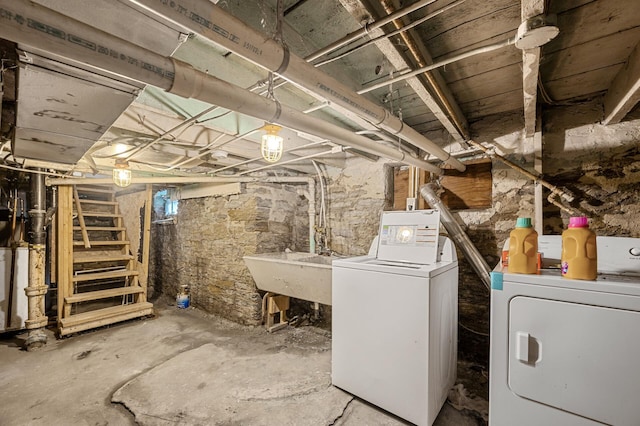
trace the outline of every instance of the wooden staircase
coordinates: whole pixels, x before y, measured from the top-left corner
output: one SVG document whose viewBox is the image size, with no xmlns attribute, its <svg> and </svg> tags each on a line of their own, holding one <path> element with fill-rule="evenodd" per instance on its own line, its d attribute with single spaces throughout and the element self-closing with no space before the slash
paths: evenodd
<svg viewBox="0 0 640 426">
<path fill-rule="evenodd" d="M 57 245 L 58 319 L 59 335 L 61 336 L 134 318 L 153 314 L 153 305 L 146 300 L 146 285 L 140 285 L 138 260 L 130 251 L 130 244 L 114 191 L 107 187 L 66 185 L 58 187 L 58 237 Z M 146 205 L 147 211 L 152 206 Z"/>
</svg>

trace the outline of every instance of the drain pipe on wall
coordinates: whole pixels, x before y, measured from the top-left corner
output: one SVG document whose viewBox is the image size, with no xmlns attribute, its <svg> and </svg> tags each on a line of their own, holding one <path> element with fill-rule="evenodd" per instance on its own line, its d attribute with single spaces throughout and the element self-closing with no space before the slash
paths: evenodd
<svg viewBox="0 0 640 426">
<path fill-rule="evenodd" d="M 36 349 L 47 343 L 47 337 L 43 330 L 48 321 L 45 310 L 45 298 L 48 288 L 45 282 L 45 264 L 46 242 L 45 220 L 46 214 L 46 195 L 43 174 L 30 174 L 31 208 L 29 212 L 30 221 L 29 240 L 29 260 L 28 285 L 25 289 L 28 303 L 28 319 L 24 322 L 29 335 L 24 344 L 25 348 L 29 351 Z"/>
<path fill-rule="evenodd" d="M 0 4 L 5 16 L 23 16 L 25 20 L 3 19 L 0 28 L 0 38 L 46 50 L 51 53 L 119 74 L 143 83 L 152 85 L 186 98 L 190 97 L 263 120 L 308 133 L 379 156 L 418 167 L 438 175 L 442 172 L 440 168 L 426 161 L 406 155 L 393 148 L 379 144 L 368 138 L 355 134 L 349 130 L 305 114 L 292 108 L 216 78 L 183 62 L 157 54 L 125 40 L 106 33 L 76 20 L 31 2 L 17 2 L 9 0 L 0 0 Z M 441 157 L 449 159 L 450 154 L 435 145 Z M 458 164 L 458 170 L 464 170 L 464 165 L 456 159 L 449 160 Z M 398 130 L 402 130 L 403 122 L 398 122 Z M 86 46 L 100 46 L 100 49 L 91 49 Z M 425 149 L 437 156 L 433 149 Z M 115 54 L 107 55 L 103 51 L 109 51 Z M 28 25 L 32 21 L 39 25 Z"/>
<path fill-rule="evenodd" d="M 453 239 L 456 244 L 462 251 L 476 273 L 480 278 L 486 288 L 490 291 L 490 284 L 491 286 L 490 275 L 491 269 L 468 236 L 456 221 L 451 212 L 437 195 L 434 183 L 429 183 L 420 187 L 420 194 L 431 207 L 439 211 L 441 222 L 448 232 L 449 236 Z"/>
<path fill-rule="evenodd" d="M 551 191 L 547 201 L 558 207 L 562 210 L 573 216 L 581 216 L 585 214 L 571 207 L 568 207 L 555 199 L 558 197 L 570 203 L 575 199 L 575 195 L 566 188 L 560 188 L 544 180 L 540 176 L 530 172 L 522 167 L 512 162 L 503 156 L 496 153 L 492 150 L 473 140 L 467 140 L 468 143 L 478 148 L 490 157 L 495 158 L 499 160 L 508 166 L 524 175 L 535 182 L 540 184 Z"/>
</svg>

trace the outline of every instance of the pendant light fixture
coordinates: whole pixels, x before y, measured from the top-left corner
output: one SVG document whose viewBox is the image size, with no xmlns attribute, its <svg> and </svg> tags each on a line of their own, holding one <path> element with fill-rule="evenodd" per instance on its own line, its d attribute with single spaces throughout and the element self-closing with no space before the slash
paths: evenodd
<svg viewBox="0 0 640 426">
<path fill-rule="evenodd" d="M 261 152 L 262 156 L 267 162 L 274 163 L 281 159 L 283 151 L 283 137 L 278 134 L 282 127 L 268 122 L 264 127 L 265 133 L 261 139 Z M 283 45 L 284 49 L 284 44 L 282 36 L 282 26 L 284 10 L 284 4 L 283 0 L 277 0 L 277 13 L 276 30 L 274 36 L 274 40 Z M 269 72 L 268 77 L 267 98 L 275 102 L 280 110 L 280 106 L 274 94 L 274 76 L 272 72 Z"/>
<path fill-rule="evenodd" d="M 261 147 L 261 153 L 263 158 L 267 161 L 272 163 L 276 162 L 281 158 L 283 150 L 283 138 L 277 133 L 281 130 L 280 126 L 273 124 L 268 124 L 264 126 L 266 133 L 262 136 Z"/>
<path fill-rule="evenodd" d="M 115 166 L 113 170 L 113 178 L 114 184 L 120 187 L 128 187 L 131 183 L 131 171 L 127 161 L 122 159 L 115 159 Z"/>
</svg>

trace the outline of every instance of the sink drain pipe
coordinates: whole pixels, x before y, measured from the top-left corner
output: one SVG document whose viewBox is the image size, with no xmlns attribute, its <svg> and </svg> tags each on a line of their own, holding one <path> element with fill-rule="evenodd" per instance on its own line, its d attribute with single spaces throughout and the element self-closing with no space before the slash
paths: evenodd
<svg viewBox="0 0 640 426">
<path fill-rule="evenodd" d="M 491 281 L 490 280 L 490 274 L 491 270 L 487 263 L 464 231 L 456 221 L 449 209 L 445 206 L 441 199 L 437 196 L 434 183 L 430 183 L 420 187 L 420 194 L 430 206 L 440 212 L 440 218 L 441 222 L 448 232 L 449 236 L 453 239 L 456 244 L 462 251 L 476 273 L 480 278 L 487 289 L 490 290 Z"/>
</svg>

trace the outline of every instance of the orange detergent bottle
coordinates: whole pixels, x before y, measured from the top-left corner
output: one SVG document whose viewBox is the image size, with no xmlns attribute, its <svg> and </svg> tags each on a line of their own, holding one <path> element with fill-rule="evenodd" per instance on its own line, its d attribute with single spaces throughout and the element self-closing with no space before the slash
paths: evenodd
<svg viewBox="0 0 640 426">
<path fill-rule="evenodd" d="M 509 273 L 535 274 L 538 270 L 538 234 L 533 228 L 531 222 L 531 218 L 526 218 L 522 217 L 517 219 L 516 228 L 510 232 L 509 248 L 508 269 Z"/>
<path fill-rule="evenodd" d="M 596 235 L 588 226 L 588 217 L 580 216 L 578 217 L 570 217 L 568 229 L 563 232 L 562 237 L 561 274 L 563 278 L 586 280 L 595 280 L 597 277 L 597 256 Z"/>
</svg>

